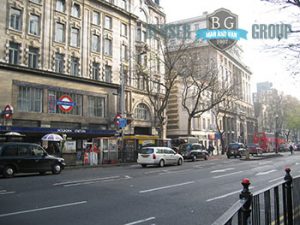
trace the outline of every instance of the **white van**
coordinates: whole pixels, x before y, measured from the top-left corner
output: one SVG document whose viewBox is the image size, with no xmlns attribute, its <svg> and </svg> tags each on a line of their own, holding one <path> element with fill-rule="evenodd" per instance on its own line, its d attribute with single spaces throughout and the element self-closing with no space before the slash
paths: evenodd
<svg viewBox="0 0 300 225">
<path fill-rule="evenodd" d="M 175 165 L 182 165 L 183 161 L 183 157 L 172 149 L 168 147 L 145 147 L 141 149 L 141 150 L 138 154 L 138 156 L 137 163 L 145 167 L 148 165 L 158 165 L 161 167 L 168 165 L 174 164 Z"/>
</svg>

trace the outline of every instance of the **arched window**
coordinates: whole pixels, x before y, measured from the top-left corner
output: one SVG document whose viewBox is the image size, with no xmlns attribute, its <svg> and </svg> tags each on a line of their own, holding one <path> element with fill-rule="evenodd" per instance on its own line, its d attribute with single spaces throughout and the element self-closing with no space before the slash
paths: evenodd
<svg viewBox="0 0 300 225">
<path fill-rule="evenodd" d="M 138 104 L 135 110 L 134 117 L 135 119 L 140 120 L 150 120 L 150 113 L 149 109 L 145 104 L 141 103 L 139 104 Z"/>
</svg>

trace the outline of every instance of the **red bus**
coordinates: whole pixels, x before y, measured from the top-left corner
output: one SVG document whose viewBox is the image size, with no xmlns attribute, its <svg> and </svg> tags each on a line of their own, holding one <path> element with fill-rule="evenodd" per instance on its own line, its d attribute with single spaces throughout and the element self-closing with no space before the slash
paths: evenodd
<svg viewBox="0 0 300 225">
<path fill-rule="evenodd" d="M 270 152 L 275 151 L 276 147 L 276 142 L 279 149 L 279 145 L 283 144 L 286 142 L 284 137 L 282 135 L 278 135 L 277 139 L 276 141 L 275 134 L 273 133 L 261 132 L 257 132 L 255 133 L 254 134 L 253 141 L 254 143 L 259 145 L 263 150 L 263 152 Z"/>
</svg>

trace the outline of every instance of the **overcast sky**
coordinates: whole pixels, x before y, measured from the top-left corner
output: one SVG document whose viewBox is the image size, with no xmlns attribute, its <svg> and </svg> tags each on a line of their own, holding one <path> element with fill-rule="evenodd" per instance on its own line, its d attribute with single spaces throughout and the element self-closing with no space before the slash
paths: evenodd
<svg viewBox="0 0 300 225">
<path fill-rule="evenodd" d="M 253 73 L 252 80 L 252 91 L 256 91 L 256 82 L 271 81 L 274 87 L 286 94 L 290 94 L 300 99 L 300 84 L 291 78 L 285 67 L 286 63 L 278 53 L 265 53 L 262 46 L 266 43 L 271 43 L 261 40 L 256 40 L 252 39 L 252 23 L 265 24 L 278 24 L 283 22 L 287 22 L 286 18 L 291 18 L 286 15 L 292 10 L 299 10 L 294 7 L 283 10 L 278 10 L 279 7 L 256 0 L 247 1 L 243 0 L 223 0 L 215 1 L 193 0 L 160 0 L 161 7 L 163 7 L 167 17 L 167 22 L 170 22 L 183 19 L 200 16 L 206 11 L 210 13 L 220 8 L 225 8 L 238 15 L 238 28 L 248 30 L 248 40 L 241 40 L 237 43 L 241 44 L 244 50 L 244 63 L 249 66 Z M 273 45 L 277 45 L 278 40 L 277 39 Z M 296 11 L 297 14 L 300 11 Z"/>
</svg>

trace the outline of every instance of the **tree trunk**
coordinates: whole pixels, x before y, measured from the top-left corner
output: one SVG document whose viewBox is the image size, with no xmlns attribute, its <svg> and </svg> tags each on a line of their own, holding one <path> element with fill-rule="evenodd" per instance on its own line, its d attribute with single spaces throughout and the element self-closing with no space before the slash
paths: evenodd
<svg viewBox="0 0 300 225">
<path fill-rule="evenodd" d="M 188 131 L 187 135 L 190 136 L 191 136 L 192 130 L 191 131 L 192 127 L 191 129 L 191 123 L 192 117 L 189 116 L 188 119 L 188 124 L 187 131 Z"/>
</svg>

